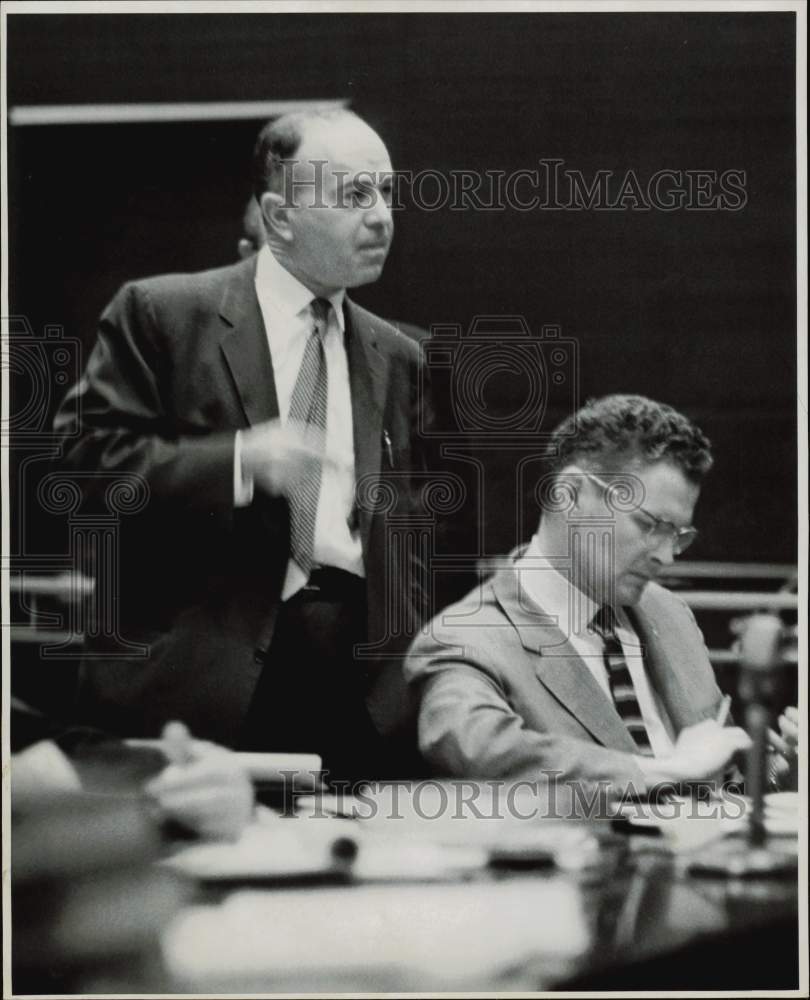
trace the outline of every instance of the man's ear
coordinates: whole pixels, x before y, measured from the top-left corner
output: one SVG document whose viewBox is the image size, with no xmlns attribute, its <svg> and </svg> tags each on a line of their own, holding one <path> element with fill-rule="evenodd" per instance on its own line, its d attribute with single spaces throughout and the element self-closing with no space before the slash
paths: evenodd
<svg viewBox="0 0 810 1000">
<path fill-rule="evenodd" d="M 581 491 L 583 486 L 587 481 L 583 475 L 581 469 L 573 463 L 569 463 L 561 470 L 557 474 L 556 482 L 566 493 L 571 499 L 572 509 L 575 510 L 579 508 Z"/>
<path fill-rule="evenodd" d="M 257 251 L 257 248 L 250 239 L 243 237 L 239 239 L 237 249 L 239 258 L 243 260 L 246 259 Z"/>
<path fill-rule="evenodd" d="M 267 191 L 261 195 L 260 204 L 264 224 L 268 237 L 276 237 L 288 243 L 292 241 L 293 234 L 289 219 L 290 209 L 284 202 L 283 198 L 278 193 Z"/>
</svg>

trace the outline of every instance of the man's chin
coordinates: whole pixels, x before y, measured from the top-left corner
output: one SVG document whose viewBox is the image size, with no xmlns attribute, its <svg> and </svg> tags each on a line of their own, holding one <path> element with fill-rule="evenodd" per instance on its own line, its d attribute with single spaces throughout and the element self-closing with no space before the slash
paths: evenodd
<svg viewBox="0 0 810 1000">
<path fill-rule="evenodd" d="M 348 288 L 356 288 L 377 281 L 381 275 L 384 267 L 384 260 L 379 263 L 359 268 L 354 272 L 350 280 L 345 287 Z"/>
<path fill-rule="evenodd" d="M 617 596 L 619 604 L 625 606 L 633 606 L 639 602 L 649 582 L 649 578 L 634 574 L 625 577 L 617 587 Z"/>
</svg>

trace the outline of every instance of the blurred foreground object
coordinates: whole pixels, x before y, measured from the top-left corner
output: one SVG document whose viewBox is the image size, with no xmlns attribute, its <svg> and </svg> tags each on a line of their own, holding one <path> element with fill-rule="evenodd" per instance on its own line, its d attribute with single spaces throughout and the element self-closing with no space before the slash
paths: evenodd
<svg viewBox="0 0 810 1000">
<path fill-rule="evenodd" d="M 170 765 L 144 787 L 144 792 L 155 802 L 163 816 L 201 837 L 209 839 L 236 840 L 252 817 L 254 798 L 251 781 L 232 752 L 213 743 L 193 740 L 186 726 L 180 722 L 174 721 L 166 724 L 163 731 L 164 751 Z"/>
<path fill-rule="evenodd" d="M 13 935 L 12 987 L 15 993 L 92 992 L 162 992 L 166 985 L 158 948 L 162 928 L 188 898 L 181 879 L 152 867 L 161 850 L 161 834 L 142 797 L 110 797 L 77 792 L 27 801 L 23 811 L 13 805 L 11 906 Z"/>
<path fill-rule="evenodd" d="M 94 729 L 66 726 L 13 699 L 12 704 L 12 777 L 14 802 L 18 812 L 62 792 L 82 791 L 116 795 L 145 793 L 157 817 L 184 835 L 195 835 L 209 839 L 236 840 L 253 815 L 254 795 L 250 777 L 236 754 L 215 744 L 193 739 L 186 726 L 177 720 L 166 724 L 161 740 L 122 742 Z"/>
<path fill-rule="evenodd" d="M 764 798 L 769 778 L 769 742 L 773 733 L 771 726 L 783 679 L 785 662 L 783 651 L 785 632 L 782 622 L 775 614 L 757 613 L 750 617 L 740 639 L 740 695 L 745 711 L 745 727 L 752 741 L 747 757 L 746 788 L 751 804 L 748 814 L 748 834 L 746 843 L 735 848 L 707 854 L 693 863 L 691 870 L 697 874 L 738 876 L 789 875 L 796 871 L 797 859 L 794 854 L 772 849 L 769 845 L 765 822 Z"/>
</svg>

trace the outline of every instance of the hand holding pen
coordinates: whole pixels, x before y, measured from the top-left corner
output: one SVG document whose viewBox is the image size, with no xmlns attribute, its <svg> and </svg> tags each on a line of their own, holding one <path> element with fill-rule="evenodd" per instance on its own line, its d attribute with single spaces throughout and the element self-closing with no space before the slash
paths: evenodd
<svg viewBox="0 0 810 1000">
<path fill-rule="evenodd" d="M 157 804 L 162 814 L 203 837 L 230 840 L 236 839 L 252 816 L 254 796 L 251 782 L 231 751 L 211 743 L 194 740 L 184 724 L 175 720 L 166 724 L 162 733 L 161 748 L 169 764 L 144 790 Z"/>
<path fill-rule="evenodd" d="M 778 721 L 780 732 L 778 733 L 770 727 L 767 732 L 768 742 L 771 749 L 789 759 L 796 756 L 798 752 L 799 728 L 798 708 L 790 706 L 783 712 Z M 715 719 L 719 725 L 724 726 L 728 719 L 731 702 L 731 696 L 727 694 L 721 700 Z"/>
</svg>

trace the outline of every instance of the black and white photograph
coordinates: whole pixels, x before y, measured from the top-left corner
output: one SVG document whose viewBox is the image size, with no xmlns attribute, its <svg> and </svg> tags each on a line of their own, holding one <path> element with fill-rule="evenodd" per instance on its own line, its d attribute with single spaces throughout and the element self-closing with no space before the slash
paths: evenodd
<svg viewBox="0 0 810 1000">
<path fill-rule="evenodd" d="M 807 279 L 806 6 L 798 0 L 734 3 L 49 2 L 2 3 L 2 819 L 3 996 L 549 995 L 807 995 Z"/>
</svg>

